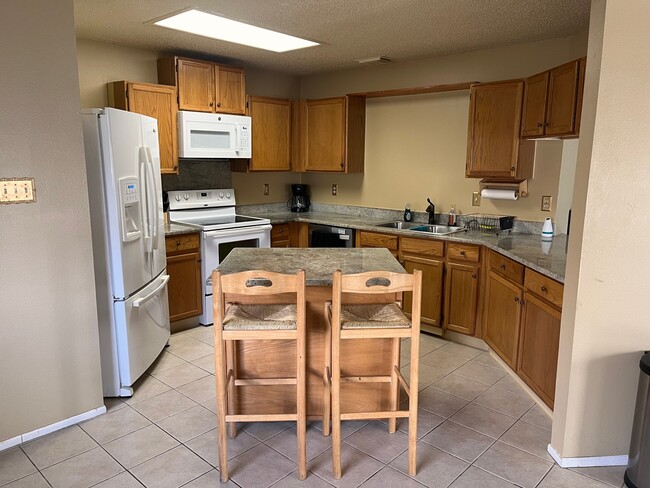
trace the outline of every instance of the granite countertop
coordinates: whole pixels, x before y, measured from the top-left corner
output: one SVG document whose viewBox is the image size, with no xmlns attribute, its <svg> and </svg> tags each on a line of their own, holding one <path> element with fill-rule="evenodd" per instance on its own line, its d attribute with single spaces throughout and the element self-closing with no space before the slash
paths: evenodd
<svg viewBox="0 0 650 488">
<path fill-rule="evenodd" d="M 317 248 L 237 248 L 232 250 L 220 265 L 219 270 L 224 274 L 228 274 L 257 269 L 262 269 L 275 272 L 292 274 L 301 269 L 305 269 L 307 286 L 331 286 L 333 272 L 339 268 L 344 274 L 348 274 L 382 270 L 399 273 L 406 273 L 387 249 L 353 248 L 339 248 L 335 249 Z"/>
<path fill-rule="evenodd" d="M 459 242 L 483 245 L 553 279 L 563 283 L 566 265 L 566 251 L 567 235 L 556 235 L 551 242 L 542 242 L 540 235 L 513 232 L 496 235 L 485 234 L 479 231 L 464 231 L 448 235 L 434 235 L 412 230 L 400 230 L 380 227 L 376 224 L 390 220 L 354 215 L 345 215 L 333 213 L 317 212 L 294 213 L 287 211 L 283 212 L 253 213 L 247 211 L 247 215 L 269 218 L 272 224 L 280 224 L 295 221 L 351 228 L 401 236 L 405 236 L 454 242 Z"/>
<path fill-rule="evenodd" d="M 165 236 L 176 235 L 191 233 L 195 233 L 200 232 L 199 228 L 192 226 L 178 223 L 174 222 L 166 222 L 164 225 Z"/>
</svg>

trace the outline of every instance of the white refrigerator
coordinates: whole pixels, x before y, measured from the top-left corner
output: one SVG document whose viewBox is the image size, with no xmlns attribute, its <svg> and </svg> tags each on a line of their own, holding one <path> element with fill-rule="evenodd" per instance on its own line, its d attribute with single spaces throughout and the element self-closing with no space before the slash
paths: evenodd
<svg viewBox="0 0 650 488">
<path fill-rule="evenodd" d="M 102 376 L 104 396 L 132 396 L 134 383 L 155 360 L 167 343 L 170 335 L 165 248 L 157 121 L 153 118 L 112 108 L 87 110 L 82 114 L 90 209 L 97 299 Z"/>
</svg>

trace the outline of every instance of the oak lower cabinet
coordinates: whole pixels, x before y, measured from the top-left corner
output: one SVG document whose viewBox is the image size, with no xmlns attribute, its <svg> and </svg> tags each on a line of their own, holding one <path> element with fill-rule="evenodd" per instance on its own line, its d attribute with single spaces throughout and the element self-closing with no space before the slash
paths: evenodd
<svg viewBox="0 0 650 488">
<path fill-rule="evenodd" d="M 493 251 L 488 252 L 488 270 L 485 291 L 485 305 L 483 323 L 483 338 L 510 368 L 516 370 L 518 356 L 519 338 L 521 322 L 521 314 L 523 298 L 524 266 L 512 260 Z"/>
<path fill-rule="evenodd" d="M 532 390 L 553 410 L 554 405 L 561 318 L 562 285 L 527 268 L 526 271 L 524 301 L 524 308 L 519 345 L 519 355 L 516 372 Z"/>
<path fill-rule="evenodd" d="M 178 90 L 178 108 L 182 110 L 245 115 L 246 110 L 245 74 L 243 69 L 229 66 L 221 65 L 207 61 L 177 57 L 158 59 L 158 80 L 161 84 L 176 86 Z"/>
<path fill-rule="evenodd" d="M 426 239 L 408 238 L 402 237 L 400 241 L 400 257 L 403 266 L 408 273 L 412 273 L 416 269 L 422 270 L 422 294 L 421 313 L 422 329 L 426 331 L 437 332 L 437 330 L 429 328 L 429 326 L 442 328 L 442 307 L 444 264 L 444 242 Z M 410 312 L 412 305 L 412 295 L 404 292 L 404 300 L 403 307 L 406 312 Z"/>
<path fill-rule="evenodd" d="M 365 97 L 357 96 L 346 96 L 333 98 L 313 100 L 307 100 L 302 104 L 300 125 L 301 129 L 301 169 L 305 171 L 328 172 L 359 173 L 364 171 L 365 133 Z"/>
<path fill-rule="evenodd" d="M 199 239 L 199 234 L 195 234 L 172 235 L 166 237 L 167 272 L 170 277 L 168 288 L 170 322 L 201 315 L 203 304 L 201 285 L 201 261 Z"/>
<path fill-rule="evenodd" d="M 272 226 L 271 235 L 271 247 L 276 248 L 286 248 L 290 247 L 290 227 L 288 223 L 286 224 L 277 224 Z"/>
<path fill-rule="evenodd" d="M 523 81 L 512 81 L 510 82 L 486 83 L 472 85 L 470 89 L 470 98 L 466 171 L 466 177 L 518 179 L 520 180 L 532 177 L 534 157 L 534 142 L 521 140 L 520 135 L 523 92 L 524 86 Z"/>
<path fill-rule="evenodd" d="M 449 243 L 447 247 L 447 258 L 445 271 L 444 302 L 444 329 L 467 335 L 475 335 L 478 309 L 480 274 L 480 247 L 475 245 L 454 243 Z"/>
<path fill-rule="evenodd" d="M 115 81 L 107 84 L 108 106 L 153 117 L 157 120 L 158 126 L 160 162 L 161 174 L 178 174 L 178 146 L 176 89 L 170 86 L 144 83 L 136 83 L 124 81 Z"/>
<path fill-rule="evenodd" d="M 396 236 L 387 234 L 364 231 L 357 231 L 356 240 L 356 247 L 367 248 L 387 248 L 397 259 L 398 255 L 399 238 Z"/>
</svg>

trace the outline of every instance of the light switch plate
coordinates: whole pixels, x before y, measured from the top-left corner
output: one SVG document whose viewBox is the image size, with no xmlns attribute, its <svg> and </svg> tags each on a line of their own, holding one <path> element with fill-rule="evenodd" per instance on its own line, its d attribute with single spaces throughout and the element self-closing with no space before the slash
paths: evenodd
<svg viewBox="0 0 650 488">
<path fill-rule="evenodd" d="M 34 182 L 34 178 L 26 177 L 20 178 L 0 178 L 0 203 L 4 204 L 23 203 L 32 203 L 36 201 L 36 192 Z"/>
<path fill-rule="evenodd" d="M 480 192 L 473 192 L 472 195 L 472 206 L 480 206 L 481 202 L 481 199 Z"/>
<path fill-rule="evenodd" d="M 270 187 L 268 183 L 264 183 L 266 184 L 263 184 L 263 195 L 269 195 L 270 191 Z"/>
<path fill-rule="evenodd" d="M 551 212 L 552 208 L 552 196 L 542 196 L 541 210 L 547 212 Z"/>
</svg>

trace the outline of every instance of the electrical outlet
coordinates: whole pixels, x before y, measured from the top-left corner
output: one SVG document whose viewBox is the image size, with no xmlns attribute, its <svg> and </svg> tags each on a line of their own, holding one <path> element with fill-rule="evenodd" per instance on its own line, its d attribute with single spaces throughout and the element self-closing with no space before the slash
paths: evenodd
<svg viewBox="0 0 650 488">
<path fill-rule="evenodd" d="M 481 202 L 481 199 L 480 192 L 473 192 L 472 195 L 472 206 L 480 206 Z"/>
<path fill-rule="evenodd" d="M 268 183 L 264 183 L 266 184 L 263 184 L 263 194 L 265 195 L 269 195 L 270 191 L 270 187 Z"/>
<path fill-rule="evenodd" d="M 550 212 L 552 209 L 552 197 L 550 196 L 542 196 L 541 210 L 546 212 Z"/>
<path fill-rule="evenodd" d="M 332 184 L 332 196 L 337 196 L 338 192 L 338 185 L 336 184 Z"/>
</svg>

